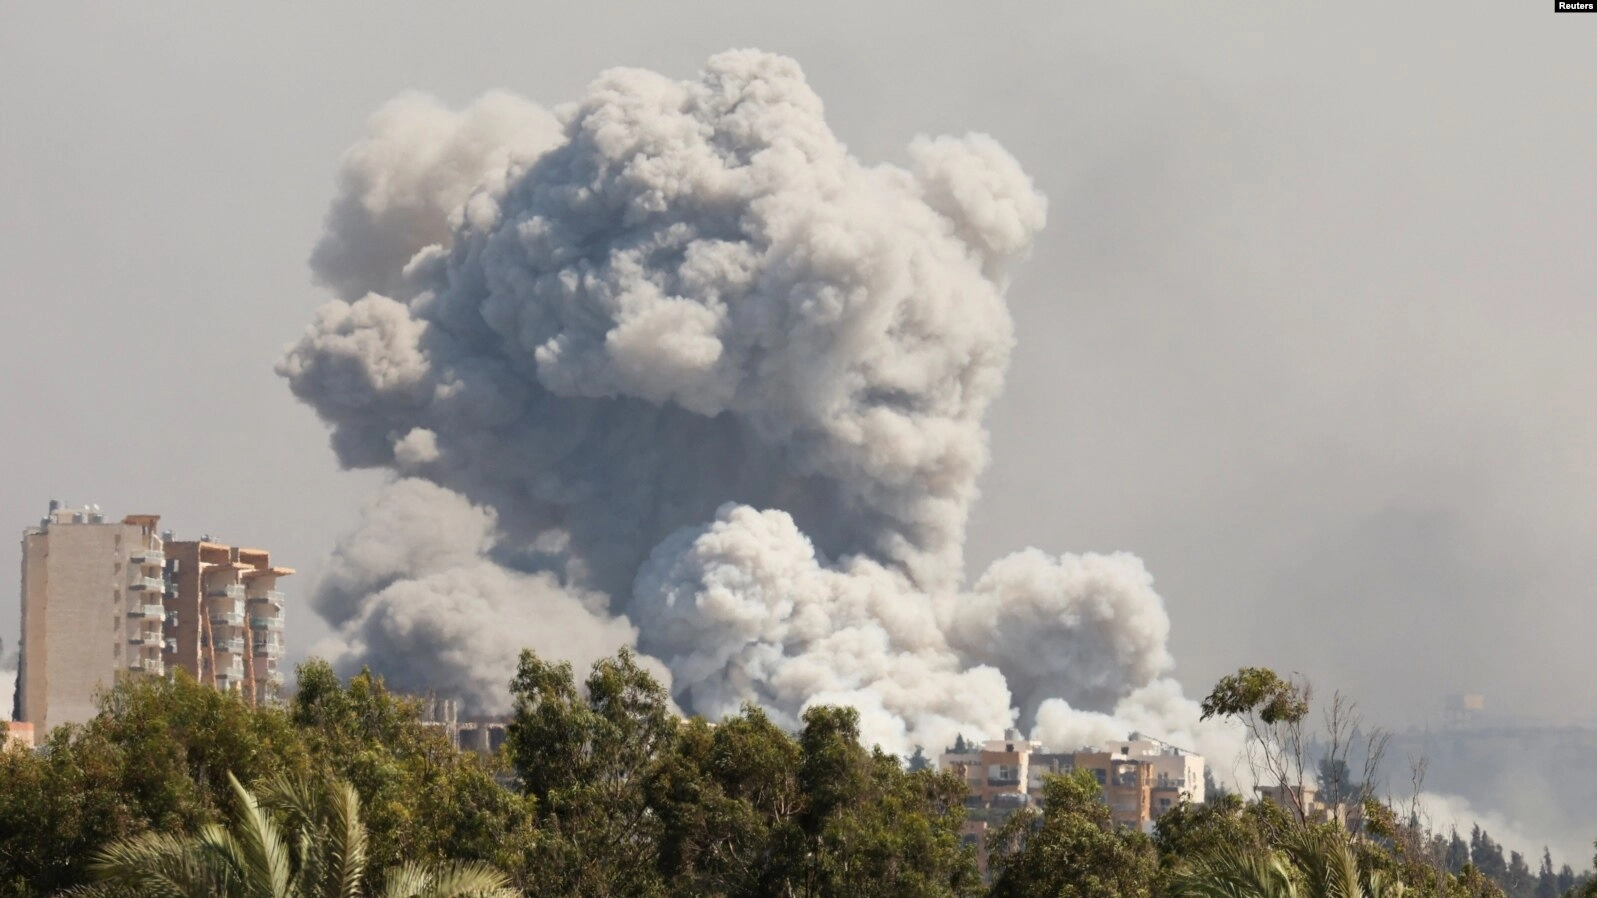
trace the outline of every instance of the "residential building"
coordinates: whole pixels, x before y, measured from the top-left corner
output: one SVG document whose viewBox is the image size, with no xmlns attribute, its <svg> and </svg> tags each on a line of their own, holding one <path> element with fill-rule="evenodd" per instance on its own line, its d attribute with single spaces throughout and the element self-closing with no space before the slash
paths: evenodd
<svg viewBox="0 0 1597 898">
<path fill-rule="evenodd" d="M 283 594 L 275 588 L 278 579 L 294 571 L 272 565 L 266 551 L 234 547 L 208 541 L 178 542 L 157 530 L 159 515 L 133 515 L 111 521 L 94 505 L 74 509 L 52 500 L 47 517 L 24 531 L 22 542 L 22 634 L 15 715 L 42 740 L 56 725 L 87 722 L 96 713 L 96 696 L 127 675 L 163 675 L 180 666 L 201 682 L 222 689 L 240 690 L 254 702 L 272 700 L 281 684 Z"/>
<path fill-rule="evenodd" d="M 961 744 L 939 756 L 938 769 L 956 774 L 968 785 L 967 817 L 961 838 L 977 849 L 979 866 L 986 871 L 986 834 L 1019 809 L 1040 803 L 1047 776 L 1089 770 L 1102 788 L 1113 825 L 1149 832 L 1154 820 L 1183 800 L 1204 801 L 1204 759 L 1199 755 L 1132 732 L 1128 739 L 1103 746 L 1063 752 L 1045 750 L 1040 742 L 1028 740 L 1012 729 L 1001 739 L 989 740 L 978 745 Z"/>
<path fill-rule="evenodd" d="M 294 574 L 294 569 L 273 565 L 267 550 L 233 546 L 204 538 L 193 541 L 166 541 L 166 597 L 169 644 L 165 663 L 182 668 L 200 682 L 222 690 L 239 691 L 255 704 L 275 701 L 285 678 L 282 670 L 284 595 L 277 587 L 278 579 Z"/>
<path fill-rule="evenodd" d="M 26 528 L 22 541 L 22 626 L 16 712 L 21 721 L 32 724 L 40 738 L 56 725 L 85 722 L 95 714 L 95 696 L 127 673 L 163 673 L 164 609 L 162 603 L 164 558 L 155 515 L 130 515 L 119 521 L 108 521 L 96 505 L 73 509 L 52 500 L 48 515 L 35 527 Z"/>
<path fill-rule="evenodd" d="M 1128 739 L 1118 743 L 1110 743 L 1105 747 L 1120 759 L 1131 758 L 1147 765 L 1151 776 L 1149 803 L 1150 807 L 1150 819 L 1155 819 L 1184 800 L 1195 803 L 1202 803 L 1206 800 L 1205 781 L 1205 759 L 1193 752 L 1178 748 L 1162 741 L 1133 732 Z"/>
<path fill-rule="evenodd" d="M 1300 814 L 1309 821 L 1321 823 L 1333 821 L 1348 829 L 1355 831 L 1361 830 L 1363 825 L 1363 811 L 1358 802 L 1349 800 L 1328 802 L 1321 799 L 1319 787 L 1310 781 L 1299 784 L 1278 783 L 1272 786 L 1256 786 L 1255 790 L 1260 799 L 1279 805 L 1295 814 Z"/>
<path fill-rule="evenodd" d="M 36 747 L 33 724 L 15 721 L 0 721 L 0 728 L 4 728 L 3 733 L 4 738 L 0 740 L 0 751 L 9 749 L 14 745 L 30 750 Z"/>
</svg>

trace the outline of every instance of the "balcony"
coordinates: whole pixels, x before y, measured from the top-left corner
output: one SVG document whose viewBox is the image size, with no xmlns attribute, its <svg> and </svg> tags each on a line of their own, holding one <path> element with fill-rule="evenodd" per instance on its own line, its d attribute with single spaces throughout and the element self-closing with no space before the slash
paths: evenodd
<svg viewBox="0 0 1597 898">
<path fill-rule="evenodd" d="M 162 580 L 148 577 L 136 576 L 131 578 L 128 585 L 128 589 L 132 591 L 164 591 L 165 585 Z"/>
<path fill-rule="evenodd" d="M 164 663 L 158 659 L 148 659 L 136 657 L 130 659 L 127 666 L 129 670 L 158 675 L 164 673 Z"/>
<path fill-rule="evenodd" d="M 254 657 L 259 658 L 276 659 L 280 657 L 282 650 L 282 646 L 275 642 L 258 642 L 253 644 L 253 653 Z"/>
<path fill-rule="evenodd" d="M 245 599 L 245 587 L 240 584 L 217 584 L 208 586 L 205 593 L 208 598 L 229 598 L 237 600 Z"/>
<path fill-rule="evenodd" d="M 248 595 L 248 601 L 264 601 L 279 605 L 284 603 L 285 595 L 281 590 L 272 589 Z"/>
<path fill-rule="evenodd" d="M 130 556 L 130 562 L 135 565 L 146 566 L 164 566 L 166 559 L 163 551 L 159 549 L 146 548 L 134 550 Z"/>
<path fill-rule="evenodd" d="M 214 612 L 209 615 L 210 622 L 215 626 L 232 626 L 236 627 L 243 626 L 244 620 L 244 616 L 242 612 Z"/>
<path fill-rule="evenodd" d="M 132 618 L 161 619 L 165 617 L 166 613 L 164 606 L 160 604 L 140 604 L 130 606 L 128 610 L 128 616 Z"/>
<path fill-rule="evenodd" d="M 174 638 L 164 639 L 163 650 L 168 653 L 175 653 L 178 649 L 178 641 Z"/>
<path fill-rule="evenodd" d="M 281 671 L 273 670 L 267 675 L 266 680 L 271 683 L 277 686 L 282 686 L 285 682 L 285 676 Z"/>
<path fill-rule="evenodd" d="M 257 631 L 275 632 L 283 630 L 283 618 L 280 614 L 266 617 L 252 616 L 249 622 L 250 629 Z"/>
<path fill-rule="evenodd" d="M 244 641 L 240 636 L 235 638 L 216 640 L 216 649 L 221 652 L 230 653 L 236 655 L 241 655 L 244 650 Z"/>
</svg>

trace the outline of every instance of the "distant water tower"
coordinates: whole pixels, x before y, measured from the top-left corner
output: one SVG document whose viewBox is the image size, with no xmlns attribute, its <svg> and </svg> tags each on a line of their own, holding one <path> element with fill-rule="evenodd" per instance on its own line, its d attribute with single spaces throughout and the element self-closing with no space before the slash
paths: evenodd
<svg viewBox="0 0 1597 898">
<path fill-rule="evenodd" d="M 1475 722 L 1484 710 L 1485 706 L 1485 699 L 1483 695 L 1477 694 L 1451 694 L 1446 697 L 1444 708 L 1444 721 L 1450 725 L 1461 725 Z"/>
</svg>

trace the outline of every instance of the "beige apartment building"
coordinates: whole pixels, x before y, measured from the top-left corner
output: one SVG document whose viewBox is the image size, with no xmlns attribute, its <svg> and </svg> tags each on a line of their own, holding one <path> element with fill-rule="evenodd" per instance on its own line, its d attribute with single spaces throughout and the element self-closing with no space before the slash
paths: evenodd
<svg viewBox="0 0 1597 898">
<path fill-rule="evenodd" d="M 168 562 L 166 600 L 168 621 L 165 663 L 185 670 L 198 681 L 222 690 L 239 691 L 257 704 L 275 701 L 285 678 L 282 671 L 284 595 L 277 587 L 278 579 L 294 574 L 293 569 L 273 565 L 266 550 L 237 547 L 204 539 L 195 541 L 169 541 L 164 545 Z"/>
<path fill-rule="evenodd" d="M 1184 799 L 1199 803 L 1205 800 L 1204 759 L 1199 755 L 1135 733 L 1121 741 L 1075 751 L 1047 752 L 1040 742 L 1025 739 L 1013 729 L 1002 738 L 940 755 L 938 768 L 961 777 L 969 788 L 967 817 L 961 837 L 977 849 L 979 866 L 986 872 L 986 834 L 1018 810 L 1041 802 L 1046 776 L 1089 770 L 1102 788 L 1113 825 L 1148 832 L 1154 820 Z"/>
<path fill-rule="evenodd" d="M 177 542 L 157 531 L 158 515 L 131 515 L 112 522 L 94 505 L 73 509 L 52 501 L 48 516 L 24 532 L 22 543 L 22 632 L 16 706 L 18 721 L 29 723 L 40 741 L 57 725 L 89 721 L 96 713 L 96 696 L 123 676 L 163 675 L 180 666 L 201 682 L 219 689 L 239 691 L 255 702 L 274 700 L 281 682 L 283 594 L 275 588 L 278 579 L 294 572 L 271 564 L 268 552 L 205 541 Z"/>
<path fill-rule="evenodd" d="M 22 636 L 17 691 L 19 720 L 32 724 L 40 740 L 56 725 L 85 722 L 95 714 L 95 696 L 125 673 L 164 673 L 164 559 L 155 515 L 131 515 L 119 521 L 108 521 L 95 505 L 72 510 L 52 501 L 48 517 L 24 532 L 22 543 Z"/>
</svg>

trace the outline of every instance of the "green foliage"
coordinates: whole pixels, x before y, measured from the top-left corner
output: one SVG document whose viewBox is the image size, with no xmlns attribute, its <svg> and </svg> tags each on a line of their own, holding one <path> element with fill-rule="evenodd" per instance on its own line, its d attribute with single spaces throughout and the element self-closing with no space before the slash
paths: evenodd
<svg viewBox="0 0 1597 898">
<path fill-rule="evenodd" d="M 298 668 L 299 687 L 288 712 L 298 728 L 319 768 L 352 784 L 362 800 L 370 833 L 373 863 L 386 867 L 409 859 L 438 864 L 451 857 L 484 860 L 510 872 L 518 881 L 525 875 L 524 860 L 535 803 L 500 787 L 494 767 L 475 755 L 455 750 L 441 731 L 420 722 L 418 702 L 389 693 L 381 679 L 364 670 L 344 685 L 325 662 L 313 659 Z"/>
<path fill-rule="evenodd" d="M 1223 677 L 1201 704 L 1202 718 L 1206 720 L 1214 716 L 1235 717 L 1255 715 L 1266 725 L 1300 722 L 1308 713 L 1308 697 L 1305 690 L 1266 668 L 1240 668 L 1236 674 Z"/>
<path fill-rule="evenodd" d="M 96 882 L 74 892 L 83 898 L 357 898 L 366 894 L 386 898 L 514 898 L 505 875 L 482 863 L 460 862 L 434 867 L 412 861 L 388 870 L 379 882 L 368 873 L 367 834 L 356 789 L 344 782 L 318 783 L 286 776 L 275 777 L 258 796 L 228 776 L 234 802 L 226 824 L 208 824 L 191 836 L 151 833 L 119 841 L 97 852 L 91 866 Z"/>
<path fill-rule="evenodd" d="M 227 794 L 230 769 L 250 778 L 306 771 L 309 757 L 292 725 L 280 711 L 251 709 L 236 697 L 201 686 L 180 672 L 174 679 L 131 678 L 102 698 L 100 714 L 83 727 L 61 727 L 50 734 L 40 752 L 13 750 L 0 755 L 0 895 L 47 894 L 85 881 L 87 862 L 94 850 L 115 840 L 153 831 L 191 830 L 215 818 Z"/>
<path fill-rule="evenodd" d="M 957 778 L 927 770 L 906 774 L 898 759 L 877 751 L 868 752 L 859 744 L 858 713 L 854 709 L 819 706 L 806 710 L 798 742 L 802 756 L 798 770 L 798 784 L 803 800 L 803 810 L 782 831 L 780 855 L 764 894 L 802 894 L 820 896 L 870 895 L 891 898 L 927 898 L 976 894 L 979 887 L 972 850 L 960 845 L 959 832 L 963 819 L 964 784 Z"/>
<path fill-rule="evenodd" d="M 625 652 L 596 665 L 583 690 L 576 687 L 570 665 L 545 662 L 530 652 L 524 654 L 512 689 L 516 708 L 507 744 L 523 789 L 538 802 L 540 827 L 529 864 L 543 873 L 528 889 L 534 895 L 811 896 L 871 895 L 910 898 L 969 895 L 980 889 L 972 853 L 958 843 L 964 784 L 929 769 L 907 774 L 896 758 L 860 747 L 857 712 L 838 708 L 811 708 L 796 740 L 752 706 L 712 727 L 702 720 L 680 721 L 670 712 L 666 691 Z"/>
<path fill-rule="evenodd" d="M 1388 871 L 1363 863 L 1347 833 L 1333 826 L 1292 828 L 1275 848 L 1224 844 L 1213 846 L 1181 862 L 1181 867 L 1168 883 L 1167 894 L 1175 898 L 1359 898 L 1400 898 L 1408 888 Z"/>
<path fill-rule="evenodd" d="M 1079 770 L 1067 775 L 1049 777 L 1045 782 L 1042 809 L 1017 811 L 999 830 L 989 836 L 991 891 L 992 898 L 1040 898 L 1058 896 L 1069 898 L 1135 898 L 1152 895 L 1157 877 L 1157 859 L 1153 843 L 1141 833 L 1113 829 L 1109 807 L 1101 799 L 1101 789 L 1089 771 Z"/>
<path fill-rule="evenodd" d="M 1582 898 L 1597 898 L 1597 876 L 1593 876 L 1586 884 L 1582 890 Z M 1594 853 L 1594 860 L 1593 858 L 1594 869 L 1597 869 L 1597 853 Z M 1597 841 L 1594 841 L 1594 849 L 1597 849 Z"/>
<path fill-rule="evenodd" d="M 1258 853 L 1267 851 L 1283 841 L 1296 824 L 1279 805 L 1266 801 L 1244 803 L 1239 795 L 1232 793 L 1219 796 L 1203 804 L 1184 801 L 1164 813 L 1155 824 L 1154 843 L 1160 859 L 1161 880 L 1168 881 L 1184 859 L 1214 855 L 1228 849 Z"/>
<path fill-rule="evenodd" d="M 1452 898 L 1507 898 L 1597 897 L 1587 877 L 1553 867 L 1545 851 L 1536 870 L 1478 828 L 1466 838 L 1427 833 L 1377 802 L 1365 802 L 1363 831 L 1355 836 L 1273 805 L 1218 791 L 1209 805 L 1180 804 L 1159 819 L 1154 838 L 1115 829 L 1097 783 L 1086 773 L 1048 779 L 1040 808 L 1013 813 L 989 838 L 991 889 L 977 875 L 974 849 L 960 843 L 967 791 L 959 778 L 933 770 L 922 753 L 910 764 L 859 744 L 859 714 L 848 708 L 811 707 L 794 734 L 752 706 L 715 724 L 677 717 L 666 690 L 627 651 L 598 663 L 579 687 L 570 667 L 524 654 L 511 690 L 516 709 L 503 759 L 485 759 L 453 748 L 441 730 L 420 721 L 418 703 L 394 695 L 369 671 L 343 682 L 321 661 L 301 666 L 298 693 L 286 709 L 258 708 L 185 679 L 132 678 L 111 690 L 93 722 L 51 732 L 40 751 L 0 751 L 0 898 L 30 898 L 78 889 L 119 896 L 283 896 L 420 898 L 451 893 L 487 865 L 505 871 L 507 883 L 526 896 L 965 898 L 1299 894 L 1408 894 Z M 1307 692 L 1265 671 L 1245 669 L 1218 686 L 1205 711 L 1240 715 L 1261 726 L 1294 725 L 1306 712 Z M 1326 780 L 1347 780 L 1346 769 L 1326 765 Z M 105 880 L 90 886 L 91 860 Z"/>
<path fill-rule="evenodd" d="M 673 749 L 679 724 L 670 709 L 667 691 L 636 663 L 635 657 L 624 649 L 616 658 L 598 661 L 580 694 L 568 663 L 551 664 L 524 650 L 511 688 L 515 712 L 507 733 L 507 746 L 524 792 L 536 800 L 540 825 L 529 862 L 541 872 L 535 895 L 663 895 L 666 887 L 657 869 L 662 825 L 647 803 L 647 786 L 661 760 Z"/>
</svg>

